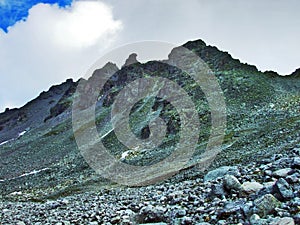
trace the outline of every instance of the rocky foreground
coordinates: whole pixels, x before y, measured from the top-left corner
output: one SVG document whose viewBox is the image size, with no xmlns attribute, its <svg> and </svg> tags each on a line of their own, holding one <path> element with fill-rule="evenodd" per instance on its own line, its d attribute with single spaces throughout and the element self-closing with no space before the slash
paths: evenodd
<svg viewBox="0 0 300 225">
<path fill-rule="evenodd" d="M 203 178 L 190 179 L 180 182 L 167 181 L 160 184 L 145 187 L 133 188 L 123 187 L 107 188 L 100 191 L 77 194 L 41 203 L 31 202 L 4 202 L 1 206 L 1 224 L 36 224 L 137 224 L 196 224 L 200 225 L 219 224 L 242 224 L 261 225 L 265 224 L 282 225 L 300 224 L 300 150 L 299 145 L 285 153 L 277 154 L 270 158 L 251 163 L 245 166 L 240 165 L 220 167 L 207 173 Z"/>
</svg>

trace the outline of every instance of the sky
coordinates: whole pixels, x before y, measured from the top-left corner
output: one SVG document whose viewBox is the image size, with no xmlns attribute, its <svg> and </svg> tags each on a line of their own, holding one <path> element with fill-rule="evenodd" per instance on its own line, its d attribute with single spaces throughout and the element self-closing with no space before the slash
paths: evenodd
<svg viewBox="0 0 300 225">
<path fill-rule="evenodd" d="M 190 40 L 202 39 L 209 45 L 216 46 L 223 51 L 227 51 L 235 58 L 258 67 L 260 71 L 273 70 L 283 75 L 290 74 L 300 67 L 300 16 L 299 12 L 300 0 L 254 0 L 250 1 L 228 0 L 75 0 L 0 0 L 0 112 L 7 108 L 20 107 L 37 96 L 43 91 L 48 90 L 51 85 L 60 83 L 69 78 L 76 80 L 83 76 L 92 64 L 105 53 L 117 47 L 125 44 L 147 40 L 165 41 L 177 45 L 181 45 Z"/>
</svg>

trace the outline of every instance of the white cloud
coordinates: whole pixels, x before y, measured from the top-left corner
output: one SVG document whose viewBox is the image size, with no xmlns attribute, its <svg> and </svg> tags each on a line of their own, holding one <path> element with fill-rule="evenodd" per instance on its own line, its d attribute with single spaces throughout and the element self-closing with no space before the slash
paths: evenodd
<svg viewBox="0 0 300 225">
<path fill-rule="evenodd" d="M 300 51 L 300 47 L 299 43 L 300 37 L 300 16 L 299 12 L 300 0 L 279 1 L 269 0 L 260 1 L 262 0 L 243 1 L 237 0 L 220 0 L 216 1 L 206 0 L 191 0 L 187 1 L 177 0 L 151 1 L 147 0 L 103 0 L 114 5 L 114 14 L 122 19 L 126 32 L 122 33 L 122 40 L 128 42 L 145 40 L 160 40 L 178 44 L 182 44 L 188 41 L 196 39 L 203 39 L 207 44 L 215 46 L 224 51 L 228 51 L 232 56 L 250 64 L 257 66 L 261 70 L 273 70 L 278 72 L 283 75 L 292 73 L 295 69 L 299 67 Z"/>
<path fill-rule="evenodd" d="M 41 4 L 36 5 L 30 9 L 28 17 L 26 21 L 21 21 L 9 28 L 9 32 L 7 34 L 0 30 L 0 74 L 1 78 L 0 87 L 0 111 L 12 105 L 19 107 L 35 97 L 42 91 L 48 89 L 51 84 L 55 84 L 61 82 L 70 77 L 77 79 L 83 75 L 89 67 L 118 37 L 119 32 L 122 30 L 122 22 L 114 19 L 112 9 L 108 5 L 98 1 L 76 1 L 69 7 L 60 9 L 57 5 Z"/>
<path fill-rule="evenodd" d="M 121 28 L 121 21 L 115 21 L 112 16 L 112 12 L 110 7 L 103 3 L 98 1 L 77 1 L 72 4 L 72 6 L 65 9 L 60 9 L 56 6 L 49 7 L 37 6 L 32 9 L 30 12 L 38 18 L 44 20 L 44 23 L 39 25 L 47 26 L 47 31 L 44 30 L 43 35 L 49 34 L 54 43 L 62 47 L 81 48 L 89 47 L 97 44 L 100 40 L 105 41 L 109 41 L 109 36 L 112 35 Z M 42 18 L 46 15 L 48 15 L 48 20 Z M 33 21 L 38 23 L 37 19 Z"/>
<path fill-rule="evenodd" d="M 18 23 L 9 29 L 8 35 L 0 30 L 0 111 L 6 106 L 20 106 L 38 95 L 41 91 L 46 90 L 52 85 L 71 77 L 76 79 L 83 75 L 93 62 L 113 47 L 137 41 L 150 40 L 157 40 L 170 42 L 178 45 L 194 39 L 203 39 L 207 44 L 216 46 L 220 49 L 228 52 L 241 61 L 256 65 L 260 70 L 275 70 L 282 74 L 289 74 L 299 67 L 300 47 L 298 43 L 300 39 L 299 27 L 300 23 L 298 10 L 300 5 L 300 0 L 289 0 L 288 4 L 284 1 L 264 0 L 253 0 L 246 3 L 236 0 L 221 0 L 217 1 L 203 0 L 191 0 L 187 3 L 181 0 L 150 1 L 146 0 L 124 0 L 78 1 L 74 0 L 73 6 L 61 10 L 57 5 L 38 4 L 30 10 L 27 21 Z M 121 18 L 121 22 L 114 18 Z M 108 5 L 113 5 L 113 9 Z"/>
</svg>

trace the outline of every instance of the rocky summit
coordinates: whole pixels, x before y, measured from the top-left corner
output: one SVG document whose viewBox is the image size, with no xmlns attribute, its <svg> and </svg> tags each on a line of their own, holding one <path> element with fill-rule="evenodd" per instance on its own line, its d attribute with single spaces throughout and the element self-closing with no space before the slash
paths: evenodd
<svg viewBox="0 0 300 225">
<path fill-rule="evenodd" d="M 254 224 L 275 224 L 279 225 L 300 224 L 300 82 L 299 69 L 290 75 L 282 76 L 273 71 L 261 72 L 254 66 L 243 63 L 215 47 L 209 46 L 201 40 L 187 42 L 183 46 L 201 58 L 211 70 L 221 88 L 226 106 L 226 128 L 222 144 L 216 157 L 205 167 L 199 166 L 210 139 L 213 113 L 204 90 L 182 70 L 164 62 L 171 61 L 177 56 L 176 49 L 172 50 L 167 61 L 151 61 L 144 63 L 138 62 L 138 57 L 134 52 L 126 61 L 124 66 L 120 69 L 110 61 L 102 68 L 97 69 L 89 79 L 81 79 L 75 82 L 70 79 L 43 92 L 35 99 L 18 109 L 8 109 L 0 115 L 0 224 L 171 224 Z M 129 123 L 131 132 L 141 141 L 152 137 L 153 125 L 151 121 L 160 117 L 166 125 L 166 132 L 159 146 L 153 149 L 131 148 L 120 142 L 112 126 L 111 112 L 119 95 L 126 86 L 139 78 L 162 77 L 175 82 L 186 92 L 195 105 L 200 123 L 199 134 L 194 153 L 180 171 L 175 174 L 172 170 L 177 167 L 170 162 L 164 172 L 172 175 L 153 183 L 141 184 L 133 187 L 119 184 L 95 172 L 89 165 L 81 154 L 76 142 L 76 134 L 91 131 L 91 122 L 95 124 L 100 140 L 117 162 L 138 167 L 155 165 L 173 154 L 175 148 L 180 141 L 189 140 L 191 133 L 182 134 L 181 129 L 184 121 L 176 107 L 166 100 L 156 96 L 146 96 L 134 104 L 129 113 Z M 75 129 L 72 125 L 73 104 L 78 98 L 82 100 L 76 106 L 81 113 L 94 106 L 95 121 L 89 121 Z M 93 84 L 97 84 L 108 73 L 114 74 L 107 80 L 99 94 Z M 88 88 L 81 90 L 86 96 L 94 96 L 95 102 L 77 93 L 81 84 Z M 182 61 L 189 62 L 183 56 Z"/>
</svg>

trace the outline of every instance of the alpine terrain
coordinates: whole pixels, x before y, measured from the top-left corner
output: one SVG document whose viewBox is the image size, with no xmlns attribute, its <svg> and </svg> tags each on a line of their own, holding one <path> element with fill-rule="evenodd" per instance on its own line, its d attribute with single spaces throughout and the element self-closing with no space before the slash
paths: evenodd
<svg viewBox="0 0 300 225">
<path fill-rule="evenodd" d="M 210 138 L 212 123 L 210 105 L 202 88 L 187 74 L 178 68 L 160 61 L 138 62 L 135 54 L 130 55 L 124 66 L 119 69 L 113 62 L 109 62 L 102 68 L 97 69 L 88 80 L 81 79 L 76 82 L 70 79 L 61 84 L 53 86 L 19 109 L 8 109 L 0 115 L 0 224 L 180 224 L 300 224 L 300 68 L 290 75 L 282 76 L 272 71 L 261 72 L 254 66 L 243 63 L 215 47 L 206 45 L 202 40 L 188 41 L 183 46 L 199 56 L 209 67 L 215 76 L 223 93 L 226 107 L 224 113 L 226 117 L 226 128 L 219 153 L 204 171 L 198 165 Z M 89 122 L 75 129 L 72 124 L 73 102 L 79 98 L 83 98 L 77 91 L 81 84 L 97 84 L 105 72 L 114 74 L 105 84 L 101 92 L 97 94 L 95 108 L 95 124 L 102 143 L 118 162 L 139 167 L 153 165 L 170 156 L 180 140 L 182 118 L 175 106 L 165 99 L 155 96 L 147 96 L 136 103 L 130 111 L 129 120 L 131 132 L 140 140 L 150 138 L 152 129 L 149 123 L 154 119 L 160 117 L 166 125 L 166 134 L 159 146 L 153 149 L 129 148 L 119 141 L 112 125 L 111 110 L 118 95 L 130 83 L 140 78 L 161 77 L 174 81 L 186 92 L 194 104 L 200 121 L 199 132 L 195 150 L 187 164 L 177 173 L 173 174 L 173 163 L 169 163 L 170 175 L 158 181 L 131 186 L 119 184 L 95 172 L 86 161 L 78 148 L 75 135 L 90 129 Z M 93 105 L 88 98 L 81 100 L 76 108 L 83 112 Z M 92 87 L 83 91 L 86 96 L 92 96 L 96 91 Z M 169 55 L 169 60 L 176 56 L 176 48 Z M 188 139 L 192 134 L 185 133 L 184 137 Z"/>
</svg>

